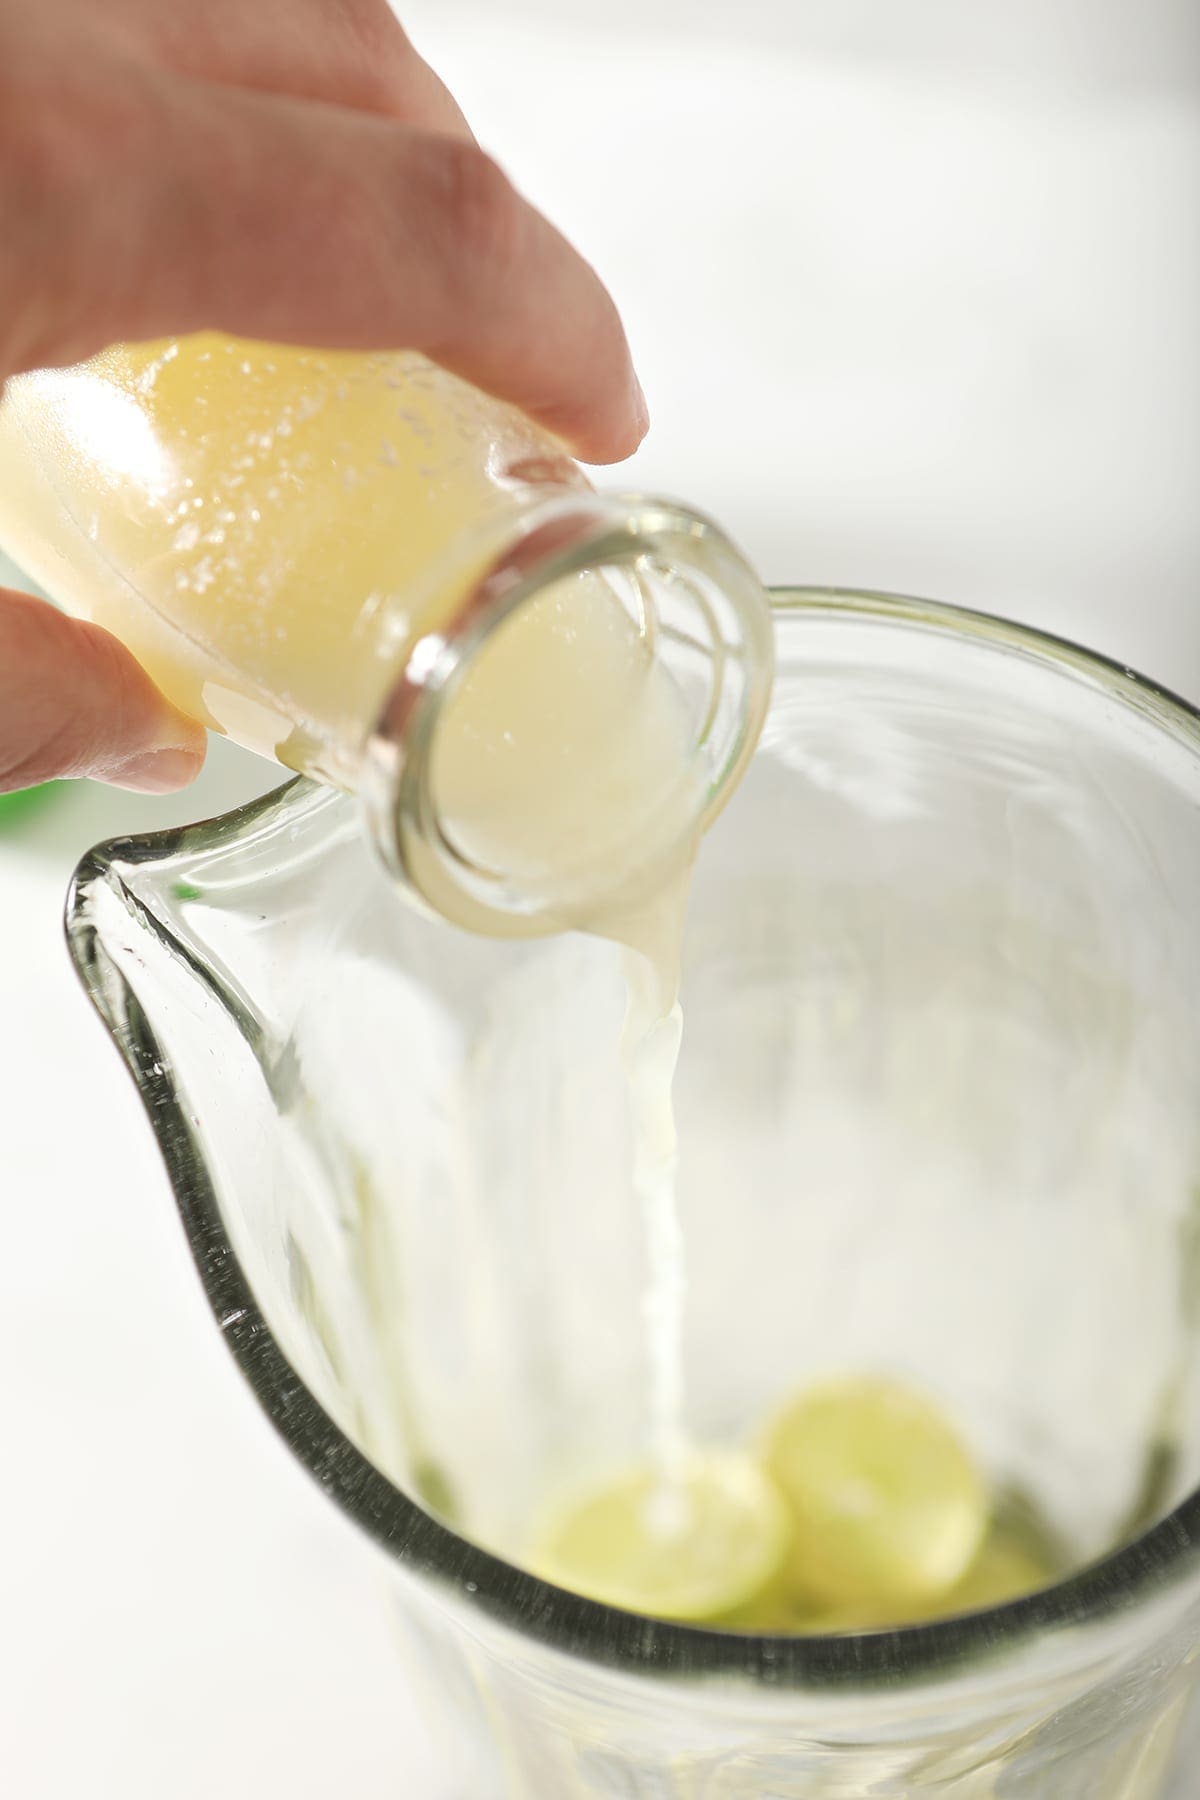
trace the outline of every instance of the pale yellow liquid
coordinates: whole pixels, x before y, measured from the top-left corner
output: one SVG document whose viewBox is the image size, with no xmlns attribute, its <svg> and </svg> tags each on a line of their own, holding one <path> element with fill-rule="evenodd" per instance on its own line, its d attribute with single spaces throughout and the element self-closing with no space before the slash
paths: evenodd
<svg viewBox="0 0 1200 1800">
<path fill-rule="evenodd" d="M 683 1423 L 684 1242 L 676 1199 L 677 1139 L 672 1092 L 683 1027 L 678 998 L 683 931 L 701 810 L 681 701 L 670 681 L 603 580 L 590 575 L 523 608 L 482 652 L 447 710 L 434 750 L 432 780 L 439 809 L 459 847 L 477 867 L 514 871 L 533 886 L 567 867 L 607 869 L 604 899 L 578 911 L 574 922 L 623 945 L 628 1004 L 621 1043 L 632 1127 L 632 1188 L 643 1222 L 647 1277 L 643 1300 L 648 1396 L 648 1453 L 654 1476 L 654 1524 L 667 1549 L 689 1527 L 688 1512 L 680 1501 L 687 1447 Z M 648 886 L 641 866 L 613 885 L 611 874 L 630 844 L 646 842 L 654 820 L 667 849 Z M 443 908 L 453 916 L 452 894 Z"/>
<path fill-rule="evenodd" d="M 587 491 L 581 474 L 546 434 L 418 356 L 317 353 L 204 335 L 171 343 L 116 347 L 84 366 L 12 379 L 0 409 L 0 538 L 21 565 L 67 609 L 105 625 L 127 643 L 171 700 L 203 722 L 286 762 L 354 786 L 364 724 L 370 724 L 410 642 L 438 625 L 509 534 L 538 482 Z"/>
</svg>

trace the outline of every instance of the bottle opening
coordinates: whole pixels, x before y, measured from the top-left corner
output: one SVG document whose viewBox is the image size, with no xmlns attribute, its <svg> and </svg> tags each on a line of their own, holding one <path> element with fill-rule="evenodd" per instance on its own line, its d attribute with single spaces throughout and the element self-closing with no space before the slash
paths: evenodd
<svg viewBox="0 0 1200 1800">
<path fill-rule="evenodd" d="M 458 923 L 497 934 L 537 933 L 581 922 L 643 894 L 687 856 L 731 788 L 758 735 L 771 683 L 771 629 L 767 599 L 748 565 L 706 519 L 658 504 L 601 501 L 544 519 L 483 581 L 446 633 L 417 644 L 371 744 L 368 802 L 384 858 L 438 911 Z"/>
</svg>

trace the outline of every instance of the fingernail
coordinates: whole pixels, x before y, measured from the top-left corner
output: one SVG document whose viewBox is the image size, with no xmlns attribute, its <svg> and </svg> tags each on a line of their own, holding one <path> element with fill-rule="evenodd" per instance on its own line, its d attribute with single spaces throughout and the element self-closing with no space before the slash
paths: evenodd
<svg viewBox="0 0 1200 1800">
<path fill-rule="evenodd" d="M 165 748 L 136 755 L 102 777 L 107 783 L 127 790 L 147 794 L 161 794 L 175 791 L 185 786 L 198 774 L 203 761 L 203 755 L 192 750 L 180 748 Z"/>
<path fill-rule="evenodd" d="M 649 429 L 650 419 L 648 404 L 639 379 L 634 375 L 634 391 L 635 409 L 638 422 L 640 437 L 644 438 Z"/>
</svg>

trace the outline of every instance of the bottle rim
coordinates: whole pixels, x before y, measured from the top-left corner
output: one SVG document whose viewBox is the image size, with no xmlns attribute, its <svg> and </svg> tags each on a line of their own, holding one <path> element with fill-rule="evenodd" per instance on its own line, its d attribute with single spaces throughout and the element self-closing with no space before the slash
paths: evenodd
<svg viewBox="0 0 1200 1800">
<path fill-rule="evenodd" d="M 451 914 L 455 922 L 495 935 L 538 935 L 566 928 L 600 908 L 618 888 L 623 896 L 652 887 L 681 856 L 682 842 L 707 829 L 732 793 L 759 737 L 769 701 L 775 661 L 770 599 L 747 560 L 719 527 L 701 513 L 666 500 L 635 496 L 573 495 L 552 500 L 528 516 L 520 533 L 478 578 L 447 622 L 415 639 L 367 738 L 359 788 L 370 837 L 388 870 L 430 910 Z M 588 571 L 601 571 L 630 583 L 652 653 L 666 659 L 684 643 L 704 670 L 708 689 L 693 708 L 690 768 L 696 804 L 681 810 L 677 793 L 639 818 L 638 839 L 621 858 L 597 856 L 533 883 L 471 862 L 440 815 L 432 778 L 434 739 L 447 707 L 480 650 L 514 614 L 563 581 Z M 668 607 L 689 621 L 683 632 L 663 622 Z"/>
</svg>

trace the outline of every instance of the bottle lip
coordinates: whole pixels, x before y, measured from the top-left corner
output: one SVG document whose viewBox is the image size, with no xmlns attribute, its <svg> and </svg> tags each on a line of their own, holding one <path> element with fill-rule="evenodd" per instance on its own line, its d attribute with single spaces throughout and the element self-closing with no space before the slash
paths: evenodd
<svg viewBox="0 0 1200 1800">
<path fill-rule="evenodd" d="M 699 743 L 714 766 L 686 835 L 707 829 L 731 794 L 758 739 L 769 702 L 774 664 L 773 627 L 768 596 L 747 560 L 717 525 L 703 514 L 671 501 L 635 495 L 574 494 L 556 497 L 525 516 L 517 535 L 474 583 L 450 618 L 414 641 L 367 738 L 359 787 L 370 836 L 386 867 L 427 909 L 489 935 L 537 935 L 565 928 L 605 899 L 606 870 L 595 864 L 572 889 L 536 893 L 467 861 L 442 828 L 431 787 L 432 745 L 442 710 L 484 642 L 520 609 L 558 582 L 589 569 L 654 570 L 691 584 L 710 639 L 711 671 L 707 716 L 701 723 Z M 682 848 L 677 809 L 658 832 L 647 826 L 636 863 L 647 889 L 679 856 Z M 738 701 L 733 719 L 716 719 L 722 684 L 735 679 Z M 607 874 L 609 888 L 629 892 L 630 869 L 623 865 L 618 880 Z"/>
</svg>

